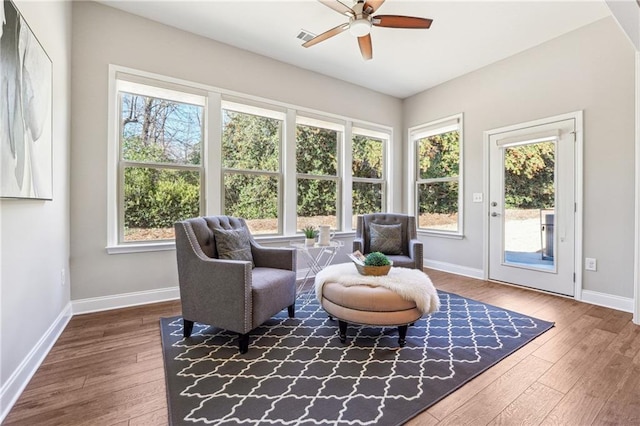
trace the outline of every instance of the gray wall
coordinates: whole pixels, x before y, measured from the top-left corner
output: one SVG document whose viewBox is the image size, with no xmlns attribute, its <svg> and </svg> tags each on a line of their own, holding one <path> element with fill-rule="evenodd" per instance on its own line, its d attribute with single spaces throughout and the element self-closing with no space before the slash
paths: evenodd
<svg viewBox="0 0 640 426">
<path fill-rule="evenodd" d="M 120 65 L 296 105 L 394 127 L 394 169 L 400 169 L 402 163 L 401 100 L 324 76 L 128 14 L 94 2 L 76 2 L 73 6 L 73 49 L 71 187 L 71 247 L 72 299 L 76 300 L 177 286 L 175 251 L 109 255 L 104 251 L 107 244 L 107 73 L 109 64 Z M 394 180 L 392 190 L 396 196 L 393 209 L 402 209 L 401 181 Z"/>
<path fill-rule="evenodd" d="M 49 329 L 57 322 L 60 327 L 66 320 L 63 313 L 70 312 L 70 298 L 68 280 L 61 286 L 61 269 L 68 269 L 69 253 L 69 137 L 70 104 L 71 4 L 66 2 L 45 2 L 17 1 L 16 5 L 52 60 L 53 68 L 53 201 L 29 200 L 0 200 L 0 379 L 2 399 L 0 403 L 0 420 L 12 399 L 28 377 L 31 368 L 36 368 L 38 360 L 28 355 L 49 335 L 57 331 Z"/>
<path fill-rule="evenodd" d="M 616 0 L 606 0 L 607 5 L 621 27 L 625 32 L 637 50 L 640 50 L 640 5 L 634 0 L 628 0 L 624 1 Z"/>
<path fill-rule="evenodd" d="M 425 258 L 477 269 L 483 269 L 483 206 L 471 202 L 472 192 L 483 192 L 483 131 L 573 111 L 584 110 L 584 256 L 598 258 L 598 272 L 584 272 L 584 289 L 625 297 L 633 297 L 634 201 L 634 49 L 613 18 L 606 18 L 517 55 L 408 98 L 404 103 L 404 118 L 405 128 L 464 111 L 465 199 L 465 237 L 462 241 L 425 236 Z"/>
</svg>

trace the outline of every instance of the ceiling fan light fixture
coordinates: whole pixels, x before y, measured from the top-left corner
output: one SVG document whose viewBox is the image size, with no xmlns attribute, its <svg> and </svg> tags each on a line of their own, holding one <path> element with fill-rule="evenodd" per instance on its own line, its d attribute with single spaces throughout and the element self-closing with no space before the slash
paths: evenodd
<svg viewBox="0 0 640 426">
<path fill-rule="evenodd" d="M 371 30 L 371 23 L 369 19 L 363 18 L 358 18 L 360 19 L 355 19 L 351 21 L 349 27 L 349 31 L 353 36 L 360 37 L 365 36 L 369 34 Z"/>
</svg>

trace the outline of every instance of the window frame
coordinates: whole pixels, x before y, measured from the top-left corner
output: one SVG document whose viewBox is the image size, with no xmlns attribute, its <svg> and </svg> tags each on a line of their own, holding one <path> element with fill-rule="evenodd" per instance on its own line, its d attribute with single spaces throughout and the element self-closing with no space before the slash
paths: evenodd
<svg viewBox="0 0 640 426">
<path fill-rule="evenodd" d="M 391 137 L 390 133 L 370 129 L 361 127 L 353 126 L 351 130 L 351 139 L 349 147 L 351 151 L 349 168 L 351 172 L 351 189 L 350 194 L 353 194 L 353 184 L 358 183 L 381 184 L 381 211 L 387 211 L 388 199 L 388 178 L 389 156 L 388 154 Z M 353 175 L 353 137 L 360 136 L 381 140 L 382 144 L 382 169 L 380 178 L 367 178 L 357 177 Z M 351 209 L 352 229 L 354 218 L 358 215 L 354 213 L 352 205 Z"/>
<path fill-rule="evenodd" d="M 339 232 L 343 231 L 343 224 L 342 220 L 344 216 L 343 210 L 344 206 L 343 199 L 344 175 L 343 171 L 346 128 L 346 124 L 322 119 L 314 118 L 304 115 L 296 115 L 295 128 L 297 134 L 297 126 L 303 126 L 331 130 L 338 132 L 336 143 L 336 175 L 321 175 L 297 172 L 297 154 L 298 144 L 297 135 L 293 141 L 295 148 L 295 183 L 296 197 L 295 208 L 296 212 L 295 219 L 296 228 L 299 228 L 298 223 L 297 204 L 297 191 L 299 179 L 315 180 L 326 180 L 336 182 L 336 226 L 335 231 Z M 301 230 L 297 229 L 296 235 L 302 234 Z"/>
<path fill-rule="evenodd" d="M 278 153 L 278 167 L 276 171 L 234 168 L 224 167 L 224 150 L 222 149 L 220 160 L 221 179 L 220 194 L 221 212 L 225 212 L 225 189 L 224 177 L 228 173 L 244 175 L 276 177 L 278 190 L 277 199 L 278 212 L 277 219 L 277 233 L 254 234 L 254 237 L 259 237 L 280 236 L 284 235 L 284 207 L 283 196 L 285 183 L 284 178 L 283 162 L 285 145 L 286 129 L 286 112 L 281 111 L 276 108 L 271 108 L 243 102 L 240 100 L 228 100 L 223 98 L 221 102 L 220 114 L 223 115 L 225 110 L 248 115 L 258 116 L 271 119 L 279 120 L 281 124 L 279 132 Z M 221 138 L 224 131 L 224 124 L 220 129 Z"/>
<path fill-rule="evenodd" d="M 206 143 L 206 127 L 203 123 L 207 113 L 207 106 L 206 97 L 163 87 L 157 85 L 134 82 L 124 79 L 116 79 L 117 133 L 117 194 L 116 245 L 121 246 L 160 245 L 175 241 L 171 239 L 135 240 L 125 241 L 125 171 L 129 168 L 143 168 L 159 170 L 168 170 L 197 172 L 199 176 L 199 214 L 203 213 L 205 209 L 205 189 L 204 147 Z M 122 106 L 124 94 L 135 95 L 201 107 L 203 120 L 202 127 L 202 137 L 200 149 L 200 156 L 201 160 L 199 165 L 176 163 L 161 163 L 149 161 L 140 161 L 128 160 L 124 158 L 124 145 L 123 141 L 124 127 L 122 120 Z"/>
<path fill-rule="evenodd" d="M 106 212 L 107 218 L 105 251 L 109 254 L 122 254 L 171 250 L 175 249 L 175 240 L 149 240 L 121 243 L 119 239 L 119 227 L 122 222 L 118 210 L 124 205 L 120 199 L 120 125 L 118 90 L 119 82 L 124 81 L 155 87 L 159 90 L 172 90 L 188 96 L 195 95 L 203 98 L 206 106 L 203 115 L 203 125 L 204 131 L 201 166 L 204 170 L 201 176 L 201 191 L 202 215 L 214 215 L 223 214 L 222 132 L 222 106 L 224 102 L 236 103 L 251 112 L 256 108 L 270 111 L 280 117 L 285 116 L 282 132 L 280 157 L 282 178 L 280 190 L 281 216 L 280 234 L 257 234 L 253 238 L 267 244 L 283 244 L 301 236 L 297 226 L 296 126 L 300 120 L 315 125 L 321 123 L 342 132 L 342 137 L 338 142 L 338 162 L 337 176 L 330 179 L 337 181 L 336 209 L 337 236 L 353 234 L 351 223 L 353 214 L 351 200 L 352 177 L 351 148 L 351 128 L 368 129 L 388 136 L 389 143 L 384 154 L 386 196 L 384 201 L 388 207 L 394 197 L 389 180 L 394 154 L 390 144 L 394 138 L 393 127 L 273 100 L 199 83 L 113 64 L 108 64 L 107 160 L 107 177 Z"/>
<path fill-rule="evenodd" d="M 463 112 L 453 115 L 412 127 L 408 129 L 409 150 L 410 178 L 413 182 L 411 193 L 410 211 L 412 211 L 416 218 L 417 230 L 419 234 L 460 239 L 464 237 L 464 122 Z M 419 186 L 423 184 L 436 183 L 441 182 L 458 182 L 458 208 L 457 231 L 450 231 L 439 229 L 419 227 Z M 455 130 L 459 132 L 459 150 L 458 175 L 438 178 L 421 178 L 419 164 L 419 141 L 428 137 L 450 132 Z"/>
</svg>

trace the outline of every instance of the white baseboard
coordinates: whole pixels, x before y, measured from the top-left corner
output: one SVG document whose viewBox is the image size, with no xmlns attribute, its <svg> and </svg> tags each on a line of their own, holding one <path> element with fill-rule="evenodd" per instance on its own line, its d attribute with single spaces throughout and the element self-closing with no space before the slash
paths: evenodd
<svg viewBox="0 0 640 426">
<path fill-rule="evenodd" d="M 581 301 L 592 304 L 631 313 L 634 313 L 634 302 L 633 298 L 629 298 L 588 290 L 583 289 L 581 293 Z"/>
<path fill-rule="evenodd" d="M 484 279 L 484 271 L 481 269 L 477 269 L 459 265 L 434 260 L 424 259 L 424 267 L 446 272 L 452 273 L 458 275 L 465 276 L 478 279 Z"/>
<path fill-rule="evenodd" d="M 127 293 L 101 297 L 76 300 L 72 301 L 73 311 L 74 315 L 108 310 L 127 307 L 180 299 L 179 287 L 172 287 L 154 290 Z"/>
<path fill-rule="evenodd" d="M 0 389 L 0 423 L 2 423 L 35 373 L 38 369 L 65 328 L 72 316 L 72 307 L 70 302 L 63 310 L 18 367 Z"/>
</svg>

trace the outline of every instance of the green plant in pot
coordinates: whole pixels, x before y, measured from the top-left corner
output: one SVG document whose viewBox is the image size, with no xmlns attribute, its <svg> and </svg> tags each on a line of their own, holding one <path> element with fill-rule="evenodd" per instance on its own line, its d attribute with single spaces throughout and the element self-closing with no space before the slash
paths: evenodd
<svg viewBox="0 0 640 426">
<path fill-rule="evenodd" d="M 391 263 L 387 256 L 380 252 L 372 252 L 367 255 L 364 262 L 365 266 L 386 266 L 391 265 Z"/>
<path fill-rule="evenodd" d="M 310 246 L 314 245 L 315 243 L 315 239 L 317 235 L 318 231 L 312 226 L 308 225 L 301 229 L 301 230 L 305 237 L 305 245 Z"/>
<path fill-rule="evenodd" d="M 380 252 L 372 252 L 366 256 L 364 261 L 364 265 L 356 263 L 356 268 L 360 274 L 364 275 L 368 275 L 377 276 L 387 275 L 391 269 L 392 263 L 387 256 Z"/>
</svg>

